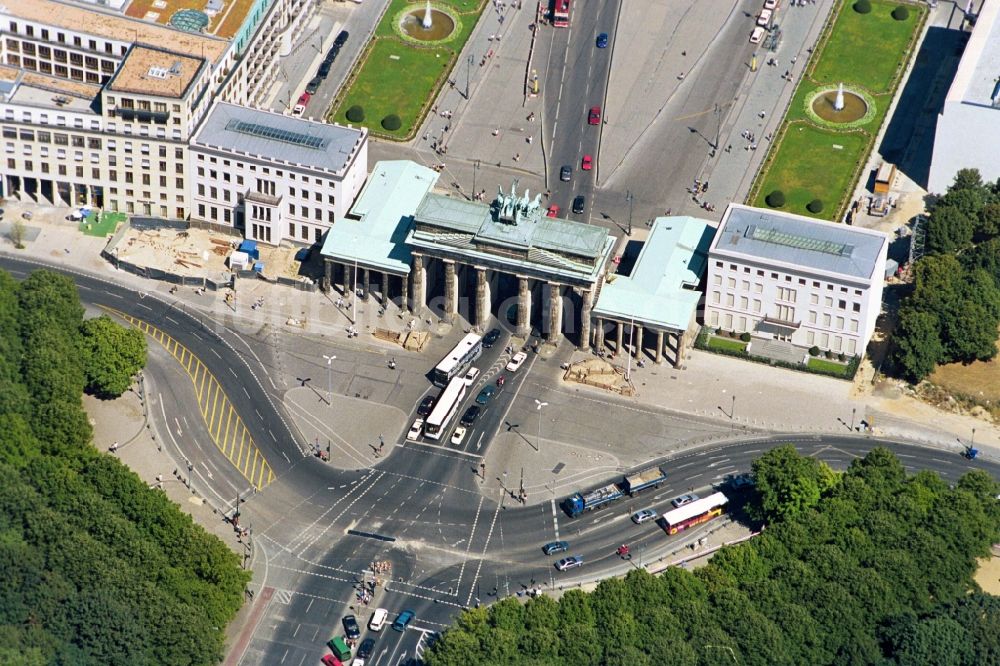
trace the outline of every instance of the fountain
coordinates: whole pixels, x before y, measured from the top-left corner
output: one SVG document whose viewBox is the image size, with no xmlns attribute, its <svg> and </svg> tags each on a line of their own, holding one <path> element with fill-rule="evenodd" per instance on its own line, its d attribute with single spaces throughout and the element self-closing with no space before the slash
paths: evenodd
<svg viewBox="0 0 1000 666">
<path fill-rule="evenodd" d="M 456 30 L 456 19 L 448 13 L 432 6 L 430 0 L 426 1 L 425 6 L 406 10 L 399 15 L 399 30 L 401 35 L 406 38 L 421 42 L 436 42 L 448 38 Z"/>
<path fill-rule="evenodd" d="M 424 15 L 422 21 L 422 27 L 426 30 L 431 30 L 433 23 L 432 16 L 432 12 L 430 0 L 427 0 Z"/>
<path fill-rule="evenodd" d="M 838 112 L 842 112 L 845 106 L 844 95 L 843 83 L 841 82 L 838 89 L 836 97 L 834 101 L 834 110 Z"/>
</svg>

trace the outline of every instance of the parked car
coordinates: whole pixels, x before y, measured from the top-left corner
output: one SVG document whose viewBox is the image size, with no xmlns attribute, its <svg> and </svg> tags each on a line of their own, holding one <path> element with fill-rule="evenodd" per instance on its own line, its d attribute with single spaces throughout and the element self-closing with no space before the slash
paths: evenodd
<svg viewBox="0 0 1000 666">
<path fill-rule="evenodd" d="M 583 214 L 585 207 L 585 197 L 582 195 L 578 195 L 573 199 L 572 209 L 574 214 Z"/>
<path fill-rule="evenodd" d="M 772 11 L 777 9 L 779 4 L 778 0 L 764 0 L 764 8 Z"/>
<path fill-rule="evenodd" d="M 476 404 L 484 406 L 487 405 L 491 399 L 497 392 L 497 388 L 493 385 L 487 385 L 480 391 L 475 400 Z"/>
<path fill-rule="evenodd" d="M 436 403 L 437 398 L 433 396 L 429 395 L 422 400 L 418 406 L 417 410 L 417 414 L 422 417 L 427 417 L 433 409 Z"/>
<path fill-rule="evenodd" d="M 602 49 L 607 47 L 609 39 L 607 33 L 600 33 L 596 39 L 596 47 Z"/>
<path fill-rule="evenodd" d="M 641 524 L 645 522 L 657 518 L 657 512 L 652 509 L 644 509 L 635 513 L 630 517 L 635 524 Z"/>
<path fill-rule="evenodd" d="M 584 560 L 579 556 L 571 556 L 559 560 L 555 565 L 558 570 L 563 571 L 582 566 Z"/>
<path fill-rule="evenodd" d="M 343 663 L 337 659 L 334 655 L 330 654 L 326 654 L 321 659 L 321 663 L 325 666 L 343 666 Z"/>
<path fill-rule="evenodd" d="M 569 543 L 565 541 L 556 541 L 545 544 L 542 548 L 545 555 L 551 555 L 556 553 L 568 551 Z"/>
<path fill-rule="evenodd" d="M 460 425 L 467 427 L 472 427 L 478 418 L 481 412 L 481 408 L 477 405 L 471 405 L 464 413 L 460 420 Z"/>
<path fill-rule="evenodd" d="M 467 428 L 462 426 L 457 426 L 452 435 L 450 440 L 452 445 L 461 445 L 467 433 Z"/>
<path fill-rule="evenodd" d="M 507 372 L 514 372 L 518 371 L 525 361 L 528 355 L 522 351 L 521 352 L 517 352 L 507 364 L 505 368 Z"/>
<path fill-rule="evenodd" d="M 756 21 L 757 25 L 763 27 L 767 27 L 770 23 L 772 18 L 773 12 L 768 9 L 762 9 Z"/>
<path fill-rule="evenodd" d="M 413 619 L 415 615 L 414 611 L 410 610 L 403 610 L 394 622 L 392 628 L 397 631 L 402 632 L 406 629 L 409 624 Z"/>
<path fill-rule="evenodd" d="M 596 125 L 600 124 L 601 120 L 601 106 L 594 106 L 589 110 L 588 119 L 588 123 L 591 125 Z"/>
<path fill-rule="evenodd" d="M 297 104 L 304 106 L 308 105 L 311 99 L 311 93 L 305 92 L 297 99 Z"/>
<path fill-rule="evenodd" d="M 305 106 L 300 104 L 296 104 L 293 108 L 292 113 L 293 116 L 302 116 L 305 110 Z"/>
<path fill-rule="evenodd" d="M 694 494 L 686 494 L 671 500 L 671 504 L 676 508 L 680 507 L 695 501 L 699 499 L 698 495 Z"/>
<path fill-rule="evenodd" d="M 311 95 L 316 93 L 323 80 L 322 78 L 317 76 L 308 82 L 306 86 L 305 91 Z"/>
<path fill-rule="evenodd" d="M 349 32 L 343 29 L 334 40 L 334 45 L 341 47 L 345 44 L 349 37 Z"/>
<path fill-rule="evenodd" d="M 556 204 L 552 204 L 547 208 L 546 216 L 550 218 L 557 218 L 559 214 L 560 210 L 560 206 Z"/>
<path fill-rule="evenodd" d="M 424 422 L 424 418 L 417 418 L 411 426 L 407 435 L 406 439 L 412 441 L 417 441 L 422 433 Z"/>
<path fill-rule="evenodd" d="M 588 154 L 585 154 L 582 159 L 581 164 L 581 170 L 588 171 L 592 169 L 592 156 Z"/>
<path fill-rule="evenodd" d="M 351 640 L 355 639 L 360 637 L 360 628 L 355 616 L 352 614 L 348 614 L 341 620 L 344 628 L 346 637 Z"/>
<path fill-rule="evenodd" d="M 568 182 L 571 180 L 572 172 L 572 167 L 569 165 L 562 165 L 560 172 L 560 180 L 563 182 Z"/>
<path fill-rule="evenodd" d="M 483 346 L 486 348 L 491 348 L 496 342 L 499 338 L 501 334 L 500 329 L 492 329 L 484 336 L 483 341 Z"/>
<path fill-rule="evenodd" d="M 374 632 L 379 632 L 384 626 L 388 616 L 388 611 L 383 608 L 377 608 L 374 612 L 368 624 L 370 630 Z"/>
<path fill-rule="evenodd" d="M 329 74 L 332 65 L 333 64 L 325 61 L 321 63 L 321 64 L 318 70 L 318 76 L 324 78 Z"/>
<path fill-rule="evenodd" d="M 749 40 L 751 44 L 757 44 L 761 42 L 763 38 L 767 31 L 762 27 L 758 26 L 753 29 Z"/>
<path fill-rule="evenodd" d="M 475 382 L 478 377 L 480 373 L 479 369 L 475 367 L 470 367 L 464 376 L 464 380 L 467 386 L 471 386 Z"/>
</svg>

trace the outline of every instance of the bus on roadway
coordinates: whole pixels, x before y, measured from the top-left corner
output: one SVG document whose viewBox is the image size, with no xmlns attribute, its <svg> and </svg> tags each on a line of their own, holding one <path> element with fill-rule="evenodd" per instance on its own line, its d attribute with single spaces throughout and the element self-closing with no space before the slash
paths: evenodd
<svg viewBox="0 0 1000 666">
<path fill-rule="evenodd" d="M 722 514 L 725 510 L 728 499 L 723 493 L 717 492 L 712 495 L 689 503 L 666 513 L 657 521 L 658 525 L 666 531 L 669 536 L 694 526 L 708 521 Z"/>
<path fill-rule="evenodd" d="M 571 0 L 552 0 L 552 23 L 554 27 L 568 27 L 570 19 L 570 8 Z"/>
<path fill-rule="evenodd" d="M 467 385 L 463 377 L 454 377 L 441 394 L 434 408 L 427 419 L 424 428 L 425 437 L 439 441 L 461 405 L 466 395 Z"/>
<path fill-rule="evenodd" d="M 435 385 L 446 386 L 455 377 L 462 374 L 482 354 L 482 336 L 475 333 L 470 333 L 463 337 L 456 347 L 449 352 L 434 369 L 432 379 Z"/>
</svg>

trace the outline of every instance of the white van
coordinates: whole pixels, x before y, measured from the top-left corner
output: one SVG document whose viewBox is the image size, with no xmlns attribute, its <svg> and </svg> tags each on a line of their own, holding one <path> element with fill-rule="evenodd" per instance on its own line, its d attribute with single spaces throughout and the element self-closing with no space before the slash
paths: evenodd
<svg viewBox="0 0 1000 666">
<path fill-rule="evenodd" d="M 377 608 L 374 612 L 369 622 L 369 629 L 374 632 L 379 632 L 383 627 L 386 622 L 388 615 L 388 611 L 383 608 Z"/>
</svg>

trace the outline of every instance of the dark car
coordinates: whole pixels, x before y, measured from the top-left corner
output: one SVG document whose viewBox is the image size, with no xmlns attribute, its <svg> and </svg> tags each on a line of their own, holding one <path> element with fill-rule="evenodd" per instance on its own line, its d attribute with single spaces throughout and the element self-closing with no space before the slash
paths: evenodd
<svg viewBox="0 0 1000 666">
<path fill-rule="evenodd" d="M 481 408 L 477 405 L 471 405 L 465 412 L 461 418 L 460 423 L 462 426 L 469 427 L 473 426 L 475 422 L 478 418 L 481 412 Z"/>
<path fill-rule="evenodd" d="M 417 414 L 422 417 L 425 417 L 429 415 L 433 409 L 436 403 L 436 398 L 433 396 L 426 396 L 419 405 L 417 409 Z"/>
<path fill-rule="evenodd" d="M 484 336 L 483 341 L 483 346 L 486 348 L 490 348 L 497 342 L 502 332 L 498 329 L 492 329 Z"/>
<path fill-rule="evenodd" d="M 405 610 L 400 613 L 394 622 L 392 628 L 397 631 L 402 632 L 406 629 L 408 625 L 413 619 L 415 615 L 414 611 L 410 610 Z"/>
<path fill-rule="evenodd" d="M 602 49 L 608 46 L 608 33 L 601 33 L 597 36 L 596 43 L 596 47 Z"/>
<path fill-rule="evenodd" d="M 564 182 L 570 181 L 572 172 L 572 167 L 569 165 L 562 165 L 560 172 L 560 180 Z"/>
<path fill-rule="evenodd" d="M 339 53 L 341 46 L 334 44 L 329 50 L 326 55 L 326 60 L 332 61 L 336 58 Z"/>
<path fill-rule="evenodd" d="M 565 541 L 556 541 L 545 544 L 542 549 L 546 556 L 561 552 L 567 551 L 569 547 L 569 543 Z"/>
<path fill-rule="evenodd" d="M 487 405 L 492 397 L 496 394 L 497 388 L 492 385 L 487 385 L 478 394 L 475 401 L 478 405 Z"/>
<path fill-rule="evenodd" d="M 338 35 L 334 41 L 334 44 L 339 47 L 343 46 L 349 38 L 349 32 L 343 29 Z"/>
<path fill-rule="evenodd" d="M 372 638 L 368 637 L 361 642 L 358 647 L 355 655 L 357 658 L 366 659 L 371 656 L 374 650 L 375 640 Z"/>
<path fill-rule="evenodd" d="M 576 214 L 580 214 L 584 212 L 585 204 L 585 198 L 583 195 L 579 195 L 574 198 L 572 205 L 572 211 Z"/>
<path fill-rule="evenodd" d="M 318 70 L 318 77 L 325 77 L 329 74 L 331 67 L 331 63 L 324 62 L 320 66 Z"/>
<path fill-rule="evenodd" d="M 305 91 L 311 95 L 316 93 L 323 80 L 322 78 L 317 76 L 308 82 L 306 86 Z"/>
<path fill-rule="evenodd" d="M 348 615 L 343 618 L 342 622 L 345 632 L 346 637 L 351 640 L 360 637 L 360 630 L 359 625 L 354 615 Z"/>
</svg>

